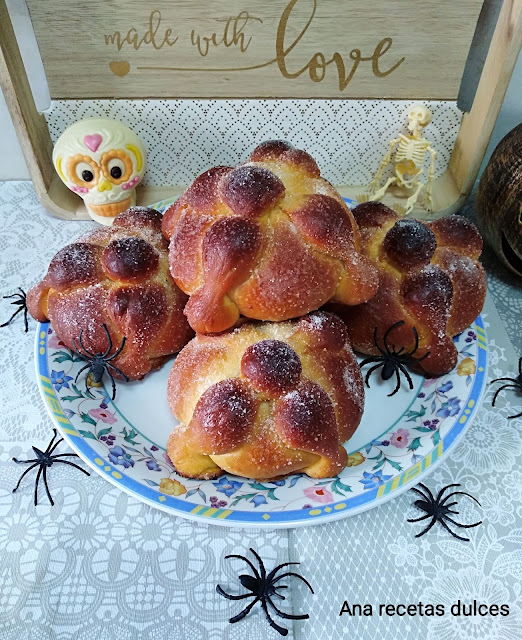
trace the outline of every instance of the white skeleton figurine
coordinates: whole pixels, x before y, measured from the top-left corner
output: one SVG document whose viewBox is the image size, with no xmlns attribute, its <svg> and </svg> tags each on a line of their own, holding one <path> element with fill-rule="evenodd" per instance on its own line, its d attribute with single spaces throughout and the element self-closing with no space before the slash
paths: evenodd
<svg viewBox="0 0 522 640">
<path fill-rule="evenodd" d="M 409 110 L 407 127 L 411 135 L 399 134 L 399 137 L 390 141 L 387 152 L 368 188 L 369 193 L 364 195 L 359 201 L 370 200 L 381 200 L 388 189 L 394 185 L 404 190 L 408 196 L 405 207 L 397 203 L 394 207 L 398 213 L 405 215 L 413 209 L 424 186 L 419 180 L 422 171 L 427 151 L 432 156 L 427 178 L 424 208 L 431 210 L 431 192 L 434 173 L 435 161 L 437 154 L 428 140 L 421 137 L 422 130 L 430 123 L 432 114 L 429 109 L 420 105 L 416 105 Z M 395 175 L 389 178 L 381 188 L 379 186 L 384 170 L 391 164 L 394 146 L 398 144 L 394 157 L 394 167 Z"/>
</svg>

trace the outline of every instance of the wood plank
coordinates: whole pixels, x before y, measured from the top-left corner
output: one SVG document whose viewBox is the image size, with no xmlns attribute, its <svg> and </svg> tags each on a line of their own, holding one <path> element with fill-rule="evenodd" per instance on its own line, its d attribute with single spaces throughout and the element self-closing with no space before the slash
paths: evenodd
<svg viewBox="0 0 522 640">
<path fill-rule="evenodd" d="M 468 195 L 471 191 L 482 162 L 515 65 L 522 45 L 522 0 L 505 0 L 496 27 L 471 111 L 464 115 L 448 168 L 462 194 Z"/>
<path fill-rule="evenodd" d="M 78 3 L 73 11 L 69 0 L 27 0 L 53 98 L 134 97 L 202 97 L 410 98 L 455 99 L 482 2 L 478 0 L 447 0 L 410 2 L 403 0 L 291 0 L 275 0 L 262 4 L 254 0 L 156 0 L 153 4 L 137 0 L 92 0 L 88 3 Z"/>
</svg>

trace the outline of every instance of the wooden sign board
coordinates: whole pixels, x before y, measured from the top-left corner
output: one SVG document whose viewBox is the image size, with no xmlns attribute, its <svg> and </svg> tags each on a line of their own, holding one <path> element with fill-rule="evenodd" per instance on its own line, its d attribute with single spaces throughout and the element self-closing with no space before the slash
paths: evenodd
<svg viewBox="0 0 522 640">
<path fill-rule="evenodd" d="M 446 172 L 434 181 L 432 196 L 435 211 L 439 214 L 455 212 L 463 204 L 474 183 L 522 44 L 522 0 L 485 0 L 483 14 L 481 0 L 272 0 L 262 3 L 252 0 L 91 0 L 82 3 L 70 0 L 26 0 L 53 99 L 132 98 L 229 98 L 456 99 L 479 15 L 491 15 L 492 4 L 502 4 L 472 106 L 464 115 Z M 61 183 L 51 162 L 52 144 L 45 119 L 36 109 L 5 1 L 0 0 L 0 81 L 38 196 L 46 208 L 62 218 L 86 217 L 80 199 Z M 138 201 L 149 203 L 177 193 L 181 186 L 167 185 L 138 191 Z M 338 186 L 344 196 L 364 191 L 358 185 Z"/>
<path fill-rule="evenodd" d="M 46 71 L 52 97 L 56 99 L 116 97 L 243 98 L 380 98 L 424 98 L 455 99 L 483 0 L 436 0 L 411 2 L 402 0 L 272 0 L 263 3 L 256 0 L 155 0 L 151 2 L 92 0 L 75 5 L 69 0 L 28 0 L 28 6 Z"/>
</svg>

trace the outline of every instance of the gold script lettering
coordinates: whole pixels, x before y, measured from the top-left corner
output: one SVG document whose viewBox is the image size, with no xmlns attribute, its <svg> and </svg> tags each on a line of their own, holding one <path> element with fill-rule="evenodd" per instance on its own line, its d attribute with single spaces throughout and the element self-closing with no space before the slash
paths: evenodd
<svg viewBox="0 0 522 640">
<path fill-rule="evenodd" d="M 244 53 L 249 47 L 252 37 L 245 41 L 245 35 L 243 32 L 249 21 L 257 21 L 263 23 L 262 19 L 252 16 L 246 11 L 242 11 L 237 16 L 228 18 L 220 21 L 226 23 L 224 29 L 223 34 L 220 36 L 215 32 L 208 36 L 201 36 L 193 28 L 191 32 L 191 42 L 197 49 L 200 55 L 204 57 L 208 54 L 210 46 L 216 47 L 222 44 L 228 48 L 232 46 L 239 46 L 240 51 Z"/>
<path fill-rule="evenodd" d="M 317 0 L 312 0 L 313 4 L 310 16 L 299 34 L 289 46 L 285 47 L 286 34 L 293 10 L 300 0 L 291 0 L 283 12 L 278 26 L 276 38 L 276 61 L 281 74 L 285 77 L 291 79 L 297 78 L 308 70 L 310 78 L 313 82 L 320 82 L 325 78 L 327 66 L 333 63 L 337 66 L 339 91 L 343 91 L 352 79 L 360 63 L 372 61 L 372 72 L 378 77 L 385 77 L 399 67 L 406 58 L 402 58 L 386 71 L 380 71 L 379 66 L 379 60 L 390 48 L 392 44 L 392 38 L 385 38 L 377 44 L 372 55 L 367 57 L 363 56 L 360 49 L 354 48 L 349 54 L 353 64 L 347 74 L 344 60 L 340 53 L 335 52 L 331 59 L 327 61 L 323 53 L 318 52 L 300 69 L 293 72 L 289 71 L 287 64 L 287 58 L 308 30 L 315 16 L 317 5 Z"/>
<path fill-rule="evenodd" d="M 162 18 L 160 10 L 153 10 L 149 17 L 149 28 L 140 40 L 137 30 L 133 27 L 129 29 L 123 38 L 119 31 L 105 36 L 105 45 L 115 44 L 120 52 L 125 44 L 131 45 L 135 50 L 139 50 L 143 44 L 151 44 L 157 50 L 162 49 L 165 45 L 172 46 L 178 41 L 178 36 L 171 40 L 172 30 L 169 28 L 164 31 L 162 39 L 157 37 Z"/>
</svg>

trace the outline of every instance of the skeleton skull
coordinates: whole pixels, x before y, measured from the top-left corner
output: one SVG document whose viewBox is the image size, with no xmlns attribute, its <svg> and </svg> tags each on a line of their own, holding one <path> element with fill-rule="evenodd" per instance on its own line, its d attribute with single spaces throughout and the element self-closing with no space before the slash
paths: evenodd
<svg viewBox="0 0 522 640">
<path fill-rule="evenodd" d="M 133 131 L 123 124 L 113 120 L 102 118 L 93 118 L 78 122 L 67 128 L 59 138 L 53 150 L 53 163 L 62 181 L 84 200 L 89 215 L 96 221 L 109 227 L 117 215 L 136 203 L 135 189 L 145 173 L 146 152 L 143 143 Z"/>
<path fill-rule="evenodd" d="M 407 127 L 410 132 L 415 135 L 421 131 L 425 127 L 430 123 L 432 116 L 431 112 L 428 108 L 421 105 L 414 105 L 408 113 L 408 123 Z"/>
</svg>

